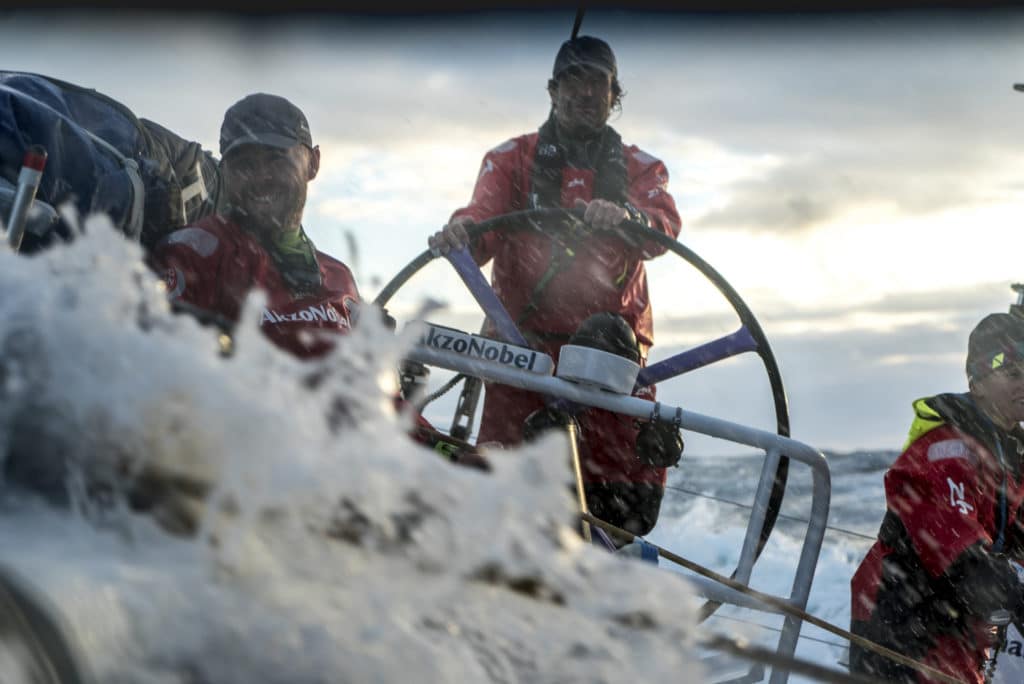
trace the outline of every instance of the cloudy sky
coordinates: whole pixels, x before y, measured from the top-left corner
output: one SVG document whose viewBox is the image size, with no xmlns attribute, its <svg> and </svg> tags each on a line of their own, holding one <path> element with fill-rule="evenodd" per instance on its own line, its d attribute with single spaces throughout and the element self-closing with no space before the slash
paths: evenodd
<svg viewBox="0 0 1024 684">
<path fill-rule="evenodd" d="M 823 449 L 898 448 L 906 434 L 912 399 L 935 392 L 965 390 L 962 363 L 968 330 L 988 311 L 1005 309 L 1012 299 L 1009 283 L 1023 281 L 1021 217 L 1024 204 L 1024 97 L 1011 84 L 1024 80 L 1024 12 L 899 12 L 763 17 L 635 13 L 597 8 L 587 13 L 582 31 L 608 39 L 616 53 L 626 97 L 614 124 L 624 139 L 665 160 L 684 223 L 681 239 L 728 278 L 762 322 L 779 360 L 790 397 L 794 435 Z M 0 66 L 46 74 L 92 87 L 214 151 L 223 111 L 255 90 L 283 94 L 304 109 L 323 154 L 322 174 L 313 184 L 305 223 L 320 248 L 350 262 L 368 296 L 425 247 L 426 236 L 468 199 L 483 152 L 510 137 L 535 129 L 547 115 L 546 82 L 557 47 L 571 29 L 574 12 L 568 9 L 541 13 L 510 12 L 369 19 L 342 15 L 248 19 L 210 15 L 6 13 L 0 17 Z M 651 263 L 658 356 L 734 330 L 735 318 L 715 291 L 673 256 Z M 767 426 L 767 384 L 754 359 L 736 359 L 673 381 L 662 394 L 702 412 Z M 473 328 L 471 301 L 440 262 L 411 281 L 408 301 L 425 295 L 448 300 L 453 316 Z"/>
</svg>

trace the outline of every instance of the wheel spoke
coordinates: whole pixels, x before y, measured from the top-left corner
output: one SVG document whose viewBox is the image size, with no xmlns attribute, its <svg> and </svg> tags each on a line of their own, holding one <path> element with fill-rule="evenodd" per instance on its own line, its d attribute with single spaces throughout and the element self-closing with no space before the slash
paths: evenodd
<svg viewBox="0 0 1024 684">
<path fill-rule="evenodd" d="M 467 249 L 463 248 L 459 250 L 451 250 L 446 256 L 474 298 L 496 329 L 499 337 L 506 342 L 528 347 L 530 346 L 493 290 Z"/>
<path fill-rule="evenodd" d="M 685 351 L 641 369 L 636 382 L 636 387 L 650 386 L 727 358 L 750 351 L 757 351 L 759 345 L 744 325 L 736 332 Z"/>
</svg>

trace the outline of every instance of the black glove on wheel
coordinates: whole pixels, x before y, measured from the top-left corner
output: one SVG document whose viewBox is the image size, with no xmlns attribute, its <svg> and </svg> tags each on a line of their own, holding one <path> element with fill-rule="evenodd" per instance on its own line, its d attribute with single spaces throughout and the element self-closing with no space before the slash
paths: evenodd
<svg viewBox="0 0 1024 684">
<path fill-rule="evenodd" d="M 677 465 L 681 458 L 685 446 L 680 432 L 674 425 L 660 421 L 653 420 L 642 424 L 636 438 L 636 456 L 644 463 L 652 466 L 665 468 Z"/>
</svg>

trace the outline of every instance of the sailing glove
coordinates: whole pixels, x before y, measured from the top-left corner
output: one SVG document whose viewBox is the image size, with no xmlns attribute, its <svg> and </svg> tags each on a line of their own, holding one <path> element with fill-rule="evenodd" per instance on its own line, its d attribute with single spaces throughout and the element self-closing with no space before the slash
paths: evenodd
<svg viewBox="0 0 1024 684">
<path fill-rule="evenodd" d="M 684 448 L 684 444 L 680 431 L 674 425 L 661 421 L 654 420 L 643 423 L 640 427 L 636 440 L 636 454 L 640 461 L 648 465 L 663 468 L 676 466 L 680 461 Z"/>
<path fill-rule="evenodd" d="M 1019 619 L 1024 613 L 1024 586 L 1020 582 L 1016 572 L 1006 559 L 994 555 L 975 545 L 967 549 L 951 564 L 946 574 L 955 588 L 959 602 L 965 612 L 987 619 L 995 612 L 1002 609 L 1009 611 L 1013 616 Z"/>
</svg>

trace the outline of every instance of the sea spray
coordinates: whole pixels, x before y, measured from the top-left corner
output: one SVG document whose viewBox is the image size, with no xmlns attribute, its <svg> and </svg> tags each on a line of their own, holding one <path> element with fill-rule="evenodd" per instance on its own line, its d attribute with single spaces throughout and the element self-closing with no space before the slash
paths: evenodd
<svg viewBox="0 0 1024 684">
<path fill-rule="evenodd" d="M 221 356 L 214 331 L 169 310 L 157 278 L 144 269 L 140 249 L 91 221 L 83 236 L 29 259 L 0 255 L 3 320 L 21 320 L 35 342 L 27 349 L 28 389 L 10 394 L 1 425 L 28 450 L 10 456 L 31 460 L 35 452 L 65 456 L 82 473 L 77 496 L 105 495 L 83 516 L 8 487 L 2 494 L 0 561 L 26 577 L 59 608 L 96 679 L 116 683 L 401 681 L 619 681 L 630 678 L 703 680 L 692 662 L 692 597 L 680 577 L 585 546 L 575 532 L 566 445 L 555 435 L 522 450 L 490 452 L 491 474 L 454 466 L 404 435 L 411 418 L 395 411 L 392 401 L 395 363 L 412 336 L 394 336 L 366 318 L 325 360 L 303 364 L 278 351 L 258 333 L 259 295 L 247 302 L 231 357 Z M 175 528 L 150 510 L 115 504 L 128 488 L 118 483 L 147 474 L 175 483 L 173 495 L 191 503 L 197 529 Z"/>
</svg>

